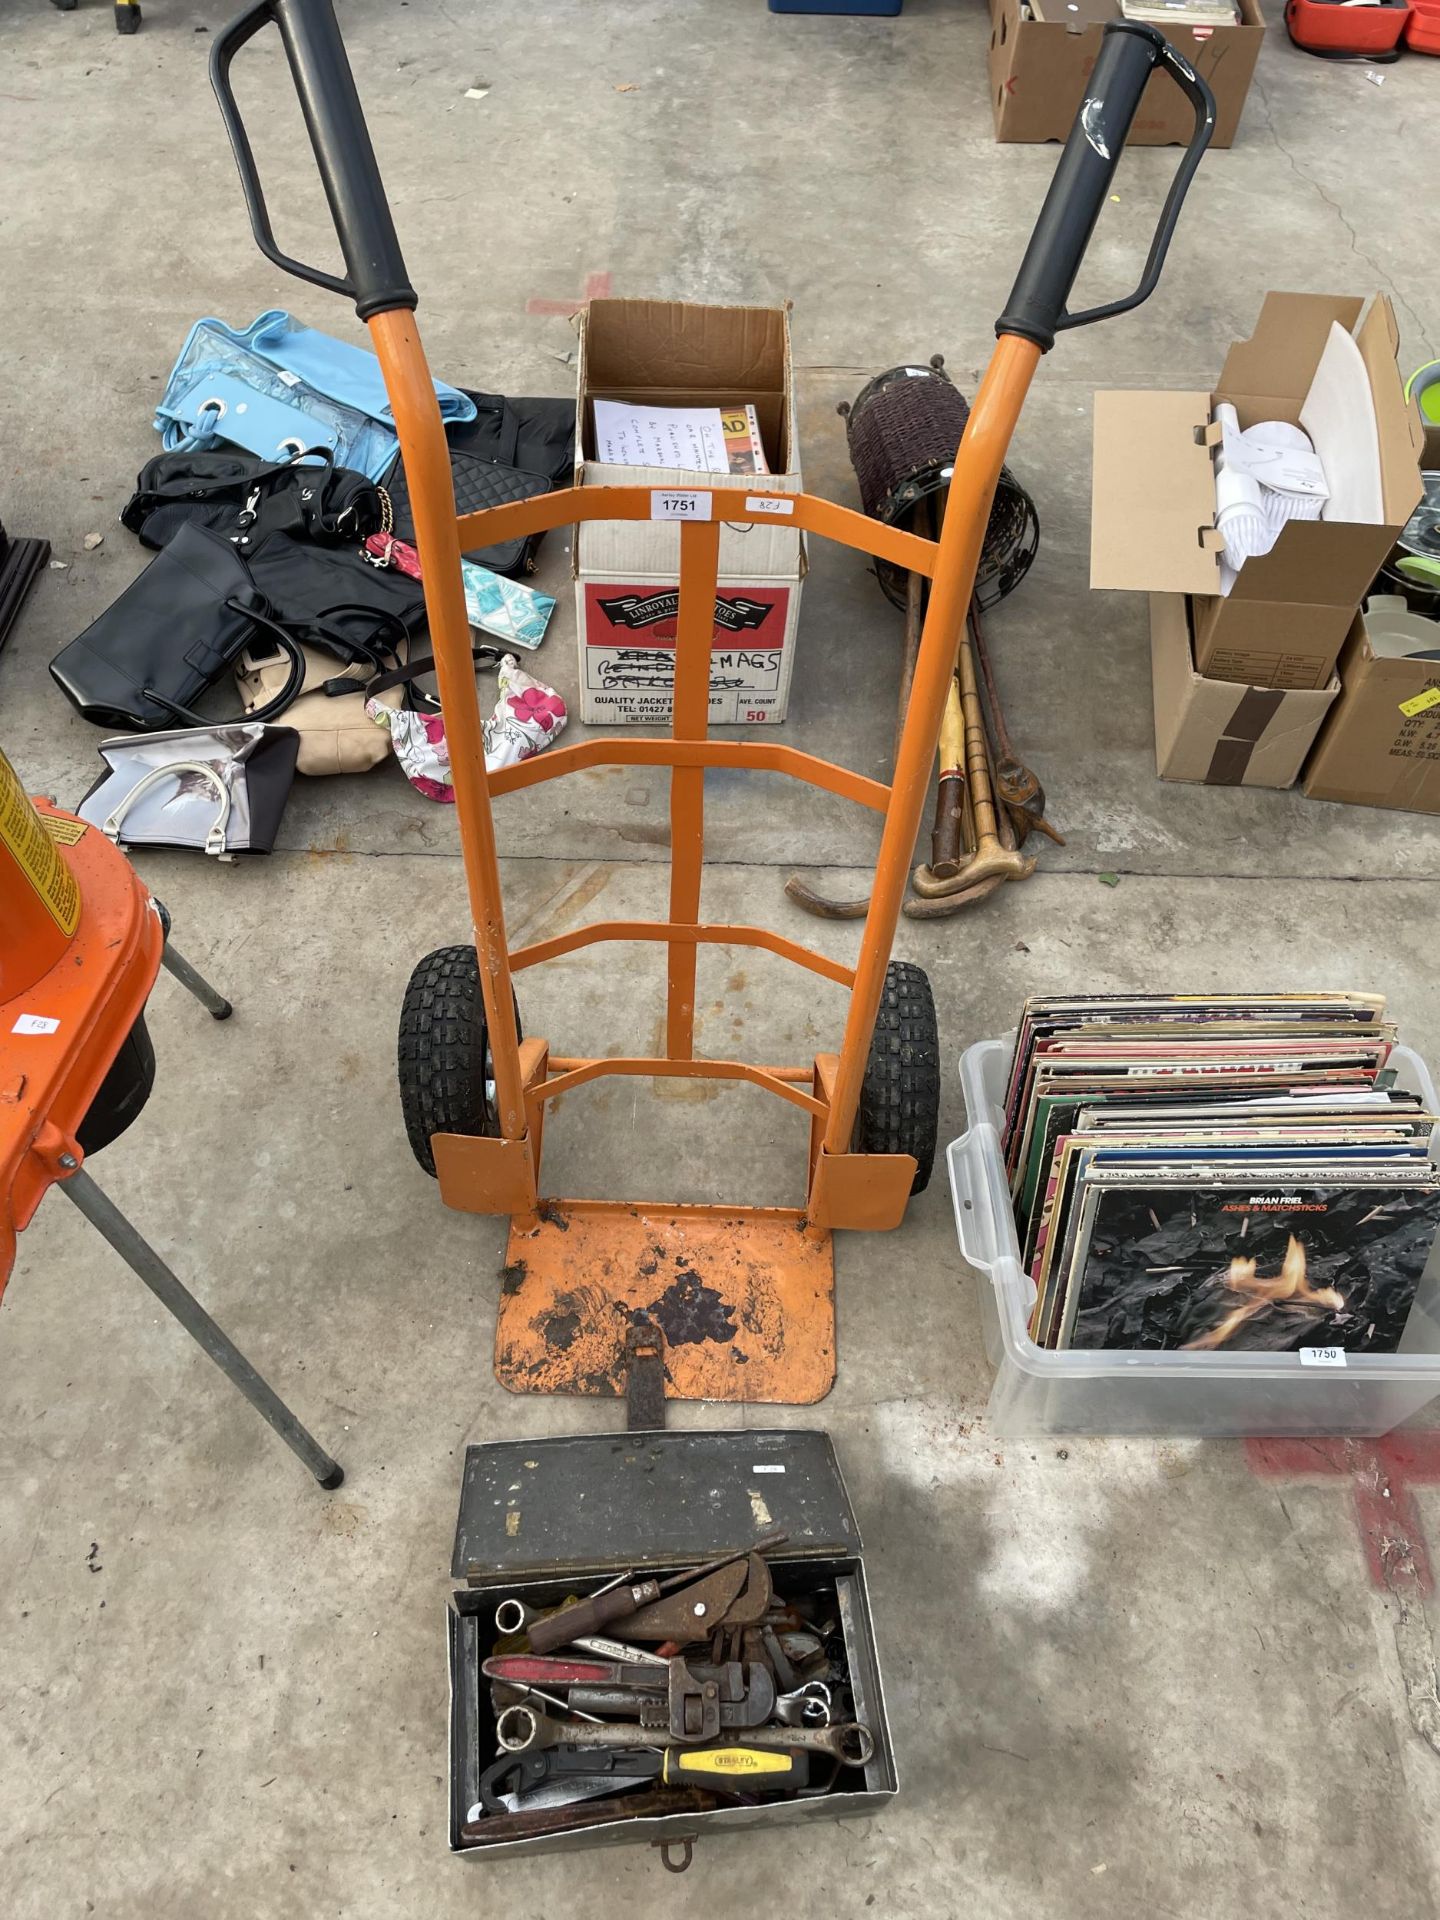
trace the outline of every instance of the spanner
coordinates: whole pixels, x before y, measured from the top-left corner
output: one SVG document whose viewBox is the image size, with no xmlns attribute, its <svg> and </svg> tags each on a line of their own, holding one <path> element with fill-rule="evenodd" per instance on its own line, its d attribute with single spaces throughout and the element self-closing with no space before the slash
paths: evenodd
<svg viewBox="0 0 1440 1920">
<path fill-rule="evenodd" d="M 577 1747 L 605 1746 L 635 1748 L 655 1745 L 662 1736 L 632 1722 L 590 1723 L 580 1724 L 559 1720 L 519 1705 L 504 1709 L 496 1723 L 497 1742 L 505 1752 L 521 1752 L 562 1745 Z M 851 1766 L 866 1766 L 873 1757 L 876 1745 L 870 1731 L 857 1721 L 822 1727 L 771 1726 L 747 1729 L 743 1736 L 745 1746 L 824 1752 Z"/>
<path fill-rule="evenodd" d="M 786 1694 L 778 1695 L 773 1708 L 774 1718 L 784 1725 L 795 1727 L 823 1727 L 829 1725 L 832 1705 L 830 1688 L 825 1682 L 813 1681 Z"/>
</svg>

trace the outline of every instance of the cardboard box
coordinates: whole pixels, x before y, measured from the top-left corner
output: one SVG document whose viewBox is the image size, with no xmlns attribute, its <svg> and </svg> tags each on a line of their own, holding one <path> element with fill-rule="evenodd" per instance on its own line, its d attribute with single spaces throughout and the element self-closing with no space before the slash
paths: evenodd
<svg viewBox="0 0 1440 1920">
<path fill-rule="evenodd" d="M 1380 658 L 1373 651 L 1362 615 L 1356 622 L 1339 662 L 1342 692 L 1329 717 L 1305 771 L 1304 790 L 1308 797 L 1428 813 L 1440 813 L 1440 661 L 1409 658 Z"/>
<path fill-rule="evenodd" d="M 1195 663 L 1205 676 L 1278 690 L 1325 689 L 1361 601 L 1420 496 L 1420 426 L 1408 407 L 1396 363 L 1398 333 L 1389 300 L 1312 294 L 1267 294 L 1252 338 L 1232 345 L 1213 392 L 1099 392 L 1095 398 L 1091 581 L 1094 587 L 1196 596 Z M 1211 419 L 1216 402 L 1234 404 L 1242 429 L 1263 419 L 1283 419 L 1296 424 L 1333 321 L 1353 331 L 1366 365 L 1379 431 L 1385 521 L 1372 525 L 1325 520 L 1289 522 L 1270 554 L 1247 561 L 1227 598 L 1220 597 L 1212 453 L 1220 432 Z"/>
<path fill-rule="evenodd" d="M 623 485 L 785 495 L 802 491 L 788 309 L 706 306 L 651 300 L 592 300 L 579 323 L 576 485 Z M 637 465 L 600 464 L 588 455 L 595 444 L 593 402 L 595 398 L 678 407 L 748 402 L 755 406 L 770 474 L 724 474 Z M 673 521 L 587 523 L 577 528 L 576 553 L 580 572 L 633 573 L 646 577 L 678 574 L 679 528 Z M 799 576 L 802 535 L 779 514 L 774 523 L 721 528 L 720 572 L 756 580 Z"/>
<path fill-rule="evenodd" d="M 1021 17 L 1021 0 L 991 0 L 990 85 L 996 140 L 1003 142 L 1065 141 L 1079 109 L 1106 22 L 1122 18 L 1117 0 L 1031 0 L 1031 18 Z M 1258 0 L 1240 0 L 1241 22 L 1213 28 L 1172 25 L 1161 28 L 1210 86 L 1217 104 L 1212 147 L 1232 145 L 1266 28 Z M 1133 145 L 1188 144 L 1194 132 L 1194 110 L 1174 82 L 1158 73 L 1148 84 L 1128 140 Z"/>
<path fill-rule="evenodd" d="M 678 593 L 674 572 L 656 577 L 587 573 L 576 579 L 583 720 L 588 724 L 668 725 L 671 716 Z M 712 725 L 774 724 L 785 719 L 794 658 L 802 576 L 762 579 L 722 576 L 718 588 L 712 645 L 709 720 Z"/>
<path fill-rule="evenodd" d="M 575 484 L 647 486 L 657 493 L 703 492 L 721 526 L 709 717 L 713 725 L 773 724 L 785 719 L 806 560 L 803 534 L 793 525 L 789 498 L 802 490 L 796 426 L 788 308 L 709 307 L 649 300 L 595 300 L 580 320 Z M 667 725 L 671 717 L 681 524 L 671 518 L 636 522 L 589 522 L 577 527 L 573 553 L 583 719 L 591 724 Z M 595 443 L 593 404 L 596 398 L 669 406 L 753 404 L 770 474 L 732 474 L 596 462 L 588 453 Z M 775 516 L 749 525 L 723 523 L 725 493 L 775 498 Z"/>
<path fill-rule="evenodd" d="M 1247 686 L 1204 678 L 1196 671 L 1188 606 L 1183 595 L 1153 594 L 1150 598 L 1151 642 L 1157 773 L 1164 779 L 1220 785 L 1284 788 L 1292 785 L 1341 686 L 1337 678 L 1318 690 L 1290 690 Z"/>
</svg>

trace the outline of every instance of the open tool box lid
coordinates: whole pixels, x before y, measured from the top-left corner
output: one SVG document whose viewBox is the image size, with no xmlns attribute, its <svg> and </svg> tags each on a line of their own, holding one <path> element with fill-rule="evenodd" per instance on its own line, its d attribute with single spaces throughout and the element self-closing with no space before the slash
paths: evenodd
<svg viewBox="0 0 1440 1920">
<path fill-rule="evenodd" d="M 726 1430 L 566 1436 L 471 1445 L 466 1452 L 451 1574 L 472 1586 L 502 1580 L 543 1579 L 582 1570 L 600 1577 L 626 1568 L 698 1564 L 779 1526 L 790 1536 L 773 1558 L 848 1558 L 861 1552 L 859 1532 L 829 1435 L 817 1430 Z"/>
<path fill-rule="evenodd" d="M 1091 587 L 1218 596 L 1221 540 L 1217 530 L 1212 448 L 1220 433 L 1212 418 L 1215 403 L 1234 404 L 1242 429 L 1267 418 L 1297 423 L 1334 322 L 1352 333 L 1366 367 L 1379 444 L 1384 519 L 1375 525 L 1328 520 L 1289 521 L 1271 552 L 1247 561 L 1235 581 L 1228 603 L 1345 605 L 1344 627 L 1420 497 L 1418 423 L 1411 416 L 1396 365 L 1399 337 L 1392 306 L 1382 293 L 1367 306 L 1360 297 L 1272 292 L 1266 296 L 1252 337 L 1232 345 L 1214 391 L 1114 391 L 1095 394 Z"/>
</svg>

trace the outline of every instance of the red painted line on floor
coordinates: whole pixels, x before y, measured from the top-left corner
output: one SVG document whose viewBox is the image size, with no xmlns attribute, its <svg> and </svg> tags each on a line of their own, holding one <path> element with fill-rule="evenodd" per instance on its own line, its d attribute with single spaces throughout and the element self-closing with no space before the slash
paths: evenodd
<svg viewBox="0 0 1440 1920">
<path fill-rule="evenodd" d="M 1383 1591 L 1412 1586 L 1426 1595 L 1434 1591 L 1433 1571 L 1414 1487 L 1440 1483 L 1440 1432 L 1428 1431 L 1388 1435 L 1378 1440 L 1277 1438 L 1246 1441 L 1246 1462 L 1258 1477 L 1270 1479 L 1320 1479 L 1345 1477 L 1350 1480 L 1355 1517 L 1372 1582 Z"/>
<path fill-rule="evenodd" d="M 571 317 L 594 299 L 610 297 L 613 275 L 608 272 L 592 272 L 586 276 L 583 292 L 579 298 L 567 300 L 532 297 L 526 302 L 526 313 L 534 315 L 549 315 Z"/>
</svg>

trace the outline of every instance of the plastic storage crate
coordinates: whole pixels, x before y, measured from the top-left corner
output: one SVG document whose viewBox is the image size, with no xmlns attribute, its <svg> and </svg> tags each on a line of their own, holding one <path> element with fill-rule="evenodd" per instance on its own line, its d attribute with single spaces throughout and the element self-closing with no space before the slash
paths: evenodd
<svg viewBox="0 0 1440 1920">
<path fill-rule="evenodd" d="M 946 1150 L 961 1253 L 976 1272 L 986 1351 L 996 1375 L 987 1412 L 1000 1436 L 1081 1435 L 1247 1436 L 1252 1435 L 1380 1435 L 1420 1415 L 1440 1393 L 1440 1238 L 1422 1276 L 1400 1354 L 1349 1354 L 1343 1370 L 1304 1365 L 1298 1354 L 1208 1353 L 1108 1350 L 1051 1351 L 1036 1346 L 1027 1330 L 1036 1287 L 1023 1270 L 1000 1142 L 1005 1087 L 1014 1046 L 1014 1036 L 973 1045 L 961 1056 L 960 1071 L 970 1128 Z M 1434 1085 L 1423 1061 L 1408 1047 L 1396 1047 L 1391 1056 L 1398 1087 L 1420 1093 L 1427 1111 L 1436 1112 Z"/>
</svg>

